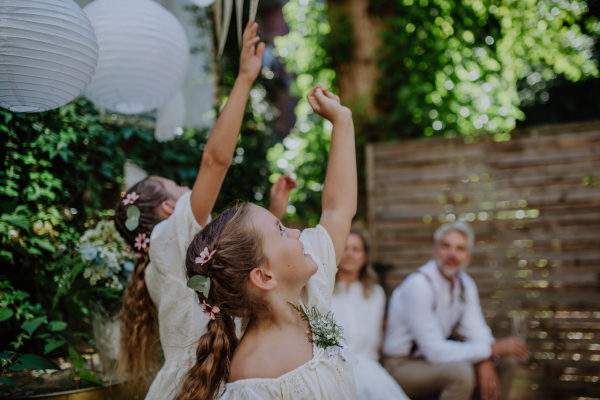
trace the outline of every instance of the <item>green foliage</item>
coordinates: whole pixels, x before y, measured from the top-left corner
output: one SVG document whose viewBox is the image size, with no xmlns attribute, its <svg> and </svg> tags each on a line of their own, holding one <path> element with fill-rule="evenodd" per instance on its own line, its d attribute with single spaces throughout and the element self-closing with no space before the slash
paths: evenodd
<svg viewBox="0 0 600 400">
<path fill-rule="evenodd" d="M 3 375 L 5 371 L 18 371 L 26 369 L 60 369 L 55 364 L 46 358 L 33 354 L 20 354 L 21 350 L 33 339 L 46 342 L 47 347 L 53 342 L 59 342 L 50 350 L 54 350 L 66 343 L 63 339 L 54 338 L 47 325 L 47 318 L 40 304 L 33 305 L 27 300 L 30 296 L 25 292 L 13 288 L 8 281 L 0 281 L 0 307 L 3 325 L 15 327 L 20 325 L 20 329 L 9 345 L 10 349 L 0 353 L 0 369 Z M 10 377 L 5 377 L 0 383 L 12 386 L 17 389 L 17 384 Z M 63 321 L 53 321 L 53 326 L 67 326 Z"/>
<path fill-rule="evenodd" d="M 357 154 L 360 179 L 364 164 L 362 160 L 365 142 L 445 134 L 449 138 L 458 134 L 475 135 L 483 131 L 497 132 L 494 141 L 510 140 L 509 131 L 525 116 L 521 108 L 538 101 L 545 102 L 549 97 L 547 89 L 557 77 L 563 76 L 572 81 L 598 76 L 597 61 L 592 56 L 594 38 L 588 35 L 600 33 L 600 23 L 595 16 L 583 21 L 588 33 L 584 33 L 579 23 L 588 9 L 584 1 L 558 2 L 550 0 L 500 1 L 492 0 L 369 0 L 369 11 L 382 17 L 385 28 L 379 33 L 382 43 L 375 55 L 380 73 L 374 98 L 377 116 L 366 114 L 362 108 L 362 99 L 353 99 L 353 112 L 357 133 Z M 282 173 L 295 173 L 301 182 L 299 190 L 290 196 L 296 211 L 295 219 L 316 223 L 320 206 L 320 192 L 311 192 L 311 188 L 323 183 L 325 175 L 329 134 L 318 117 L 314 116 L 304 98 L 310 87 L 317 83 L 336 91 L 334 68 L 341 68 L 351 53 L 351 21 L 341 6 L 328 11 L 324 2 L 291 0 L 284 7 L 284 16 L 291 32 L 276 40 L 277 50 L 288 71 L 296 75 L 292 93 L 301 99 L 296 109 L 298 120 L 288 139 L 272 148 L 269 153 L 272 170 L 272 181 Z M 359 196 L 359 211 L 365 207 Z"/>
<path fill-rule="evenodd" d="M 149 115 L 130 117 L 103 112 L 82 97 L 65 106 L 48 112 L 28 114 L 0 110 L 0 154 L 2 158 L 0 172 L 0 261 L 3 273 L 0 277 L 0 327 L 15 335 L 2 335 L 0 349 L 11 349 L 2 352 L 2 368 L 28 368 L 33 359 L 18 355 L 23 348 L 37 355 L 68 356 L 72 360 L 71 384 L 76 383 L 76 376 L 86 386 L 100 383 L 83 369 L 84 362 L 73 346 L 90 346 L 90 309 L 98 299 L 106 308 L 114 312 L 119 306 L 122 290 L 115 284 L 90 285 L 89 261 L 83 258 L 79 247 L 81 235 L 87 230 L 112 217 L 124 183 L 123 177 L 125 160 L 130 159 L 151 174 L 162 176 L 191 187 L 197 176 L 209 129 L 185 129 L 182 135 L 169 142 L 159 143 L 154 138 L 154 117 Z M 265 193 L 269 190 L 267 150 L 274 143 L 270 123 L 278 112 L 270 105 L 265 87 L 281 85 L 262 76 L 252 90 L 234 160 L 225 181 L 214 211 L 220 211 L 236 199 L 254 200 L 261 205 L 266 203 Z M 214 110 L 215 116 L 227 100 L 237 73 L 239 57 L 236 40 L 230 40 L 225 55 L 218 66 L 219 105 Z M 191 7 L 200 26 L 206 23 L 206 17 L 198 7 Z M 3 384 L 13 384 L 7 380 L 1 380 Z"/>
<path fill-rule="evenodd" d="M 428 1 L 396 0 L 385 3 L 390 6 L 381 12 L 387 27 L 381 32 L 382 44 L 378 58 L 381 75 L 376 96 L 376 107 L 383 111 L 378 122 L 382 139 L 429 136 L 437 132 L 452 137 L 457 134 L 476 134 L 482 131 L 500 132 L 513 130 L 517 120 L 525 117 L 520 107 L 535 99 L 537 93 L 547 101 L 547 93 L 543 90 L 559 73 L 574 81 L 590 76 L 598 76 L 596 62 L 590 58 L 594 39 L 582 33 L 577 22 L 587 10 L 584 2 L 561 2 L 529 0 L 500 2 L 494 1 L 466 0 L 459 2 L 440 0 Z M 518 91 L 519 83 L 526 78 L 526 86 Z M 497 136 L 500 141 L 505 136 Z"/>
<path fill-rule="evenodd" d="M 107 386 L 104 384 L 88 371 L 86 370 L 81 370 L 78 376 L 81 381 L 83 382 L 82 385 L 83 388 L 98 386 Z"/>
<path fill-rule="evenodd" d="M 308 339 L 310 343 L 314 343 L 318 347 L 325 349 L 331 346 L 336 346 L 340 347 L 341 343 L 344 339 L 342 335 L 343 331 L 343 327 L 337 324 L 332 313 L 328 312 L 326 315 L 322 315 L 314 305 L 309 309 L 302 304 L 299 308 L 288 302 L 301 316 L 301 319 L 308 322 L 310 326 L 310 331 Z"/>
<path fill-rule="evenodd" d="M 288 72 L 297 75 L 290 91 L 300 99 L 295 110 L 297 119 L 296 124 L 286 139 L 269 150 L 268 157 L 273 172 L 269 180 L 274 183 L 278 177 L 286 173 L 297 179 L 299 188 L 290 194 L 290 201 L 294 206 L 288 207 L 289 219 L 296 221 L 301 221 L 312 226 L 316 225 L 320 216 L 322 188 L 325 176 L 331 131 L 331 123 L 314 114 L 306 98 L 307 93 L 316 84 L 334 90 L 333 84 L 336 74 L 329 66 L 332 62 L 323 47 L 323 42 L 331 29 L 326 13 L 325 3 L 315 1 L 303 2 L 292 0 L 283 7 L 284 17 L 290 28 L 290 32 L 286 35 L 275 39 L 276 50 L 283 61 Z"/>
<path fill-rule="evenodd" d="M 337 68 L 344 64 L 348 63 L 351 59 L 354 46 L 354 41 L 351 17 L 346 10 L 342 3 L 342 7 L 337 7 L 333 8 L 332 2 L 330 2 L 328 15 L 329 19 L 329 25 L 335 27 L 329 33 L 322 38 L 321 45 L 327 56 L 327 61 L 328 67 Z"/>
</svg>

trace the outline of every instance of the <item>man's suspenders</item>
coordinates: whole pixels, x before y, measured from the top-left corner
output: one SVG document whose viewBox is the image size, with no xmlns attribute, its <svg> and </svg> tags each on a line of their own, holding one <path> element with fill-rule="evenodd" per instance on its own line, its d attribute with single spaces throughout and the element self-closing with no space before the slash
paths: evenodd
<svg viewBox="0 0 600 400">
<path fill-rule="evenodd" d="M 429 275 L 417 269 L 416 273 L 423 275 L 428 283 L 432 291 L 433 295 L 433 304 L 432 308 L 435 314 L 437 303 L 437 294 L 431 278 Z M 418 345 L 417 347 L 416 341 L 413 340 L 409 356 L 413 356 L 418 349 Z M 459 282 L 460 290 L 463 291 L 465 290 L 464 285 L 459 273 L 457 276 Z"/>
</svg>

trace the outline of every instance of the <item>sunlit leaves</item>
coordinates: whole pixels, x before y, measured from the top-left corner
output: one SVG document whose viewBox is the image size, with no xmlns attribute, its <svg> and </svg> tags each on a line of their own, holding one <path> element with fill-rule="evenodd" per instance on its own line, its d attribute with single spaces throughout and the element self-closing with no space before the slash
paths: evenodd
<svg viewBox="0 0 600 400">
<path fill-rule="evenodd" d="M 299 189 L 291 193 L 290 200 L 292 207 L 288 207 L 289 218 L 295 219 L 296 215 L 301 215 L 304 222 L 315 225 L 320 214 L 320 203 L 322 186 L 324 179 L 331 129 L 330 124 L 314 114 L 305 96 L 314 85 L 319 84 L 326 88 L 331 88 L 335 75 L 335 71 L 327 66 L 332 62 L 322 45 L 324 36 L 330 32 L 330 26 L 326 16 L 325 4 L 314 0 L 291 0 L 283 7 L 284 16 L 290 28 L 290 34 L 275 39 L 276 51 L 288 71 L 297 76 L 292 86 L 292 94 L 300 98 L 295 110 L 297 120 L 295 126 L 285 140 L 270 149 L 267 156 L 273 173 L 270 178 L 272 183 L 283 174 L 290 174 L 298 180 Z"/>
<path fill-rule="evenodd" d="M 438 130 L 448 136 L 476 133 L 480 131 L 507 131 L 514 128 L 517 119 L 525 118 L 519 107 L 538 98 L 548 101 L 548 94 L 542 90 L 560 73 L 572 81 L 598 75 L 596 60 L 591 59 L 592 38 L 582 33 L 577 22 L 587 9 L 584 1 L 493 1 L 465 0 L 458 2 L 396 0 L 393 9 L 384 8 L 381 12 L 387 27 L 381 34 L 383 44 L 379 56 L 379 65 L 382 72 L 376 100 L 386 116 L 382 118 L 383 138 L 431 135 Z M 517 88 L 520 80 L 525 80 L 527 87 L 518 92 Z M 594 21 L 588 29 L 593 32 Z"/>
</svg>

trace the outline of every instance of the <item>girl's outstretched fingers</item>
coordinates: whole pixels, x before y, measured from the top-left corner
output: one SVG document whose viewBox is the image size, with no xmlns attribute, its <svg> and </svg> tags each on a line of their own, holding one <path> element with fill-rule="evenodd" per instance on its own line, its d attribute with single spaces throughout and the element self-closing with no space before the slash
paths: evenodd
<svg viewBox="0 0 600 400">
<path fill-rule="evenodd" d="M 339 96 L 336 95 L 331 92 L 324 89 L 323 92 L 324 95 L 330 99 L 335 101 L 339 104 L 340 104 L 340 100 Z"/>
<path fill-rule="evenodd" d="M 265 43 L 259 43 L 260 37 L 257 36 L 258 24 L 253 21 L 249 21 L 243 35 L 243 44 L 240 59 L 239 77 L 241 77 L 252 82 L 256 79 L 260 71 L 262 64 L 262 59 L 265 48 Z M 255 45 L 259 42 L 258 46 Z"/>
</svg>

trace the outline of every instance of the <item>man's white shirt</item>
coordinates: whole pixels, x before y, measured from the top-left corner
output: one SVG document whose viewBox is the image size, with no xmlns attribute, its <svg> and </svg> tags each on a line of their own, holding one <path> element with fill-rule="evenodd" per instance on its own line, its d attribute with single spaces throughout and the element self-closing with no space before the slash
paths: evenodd
<svg viewBox="0 0 600 400">
<path fill-rule="evenodd" d="M 458 277 L 454 277 L 454 284 L 452 290 L 450 283 L 440 272 L 434 260 L 430 260 L 415 273 L 411 274 L 393 293 L 389 303 L 383 350 L 384 356 L 405 356 L 410 354 L 414 343 L 418 349 L 414 356 L 422 356 L 430 363 L 441 363 L 467 361 L 476 363 L 491 357 L 491 344 L 495 341 L 486 323 L 481 309 L 477 287 L 471 277 L 464 272 L 460 272 Z M 466 341 L 462 342 L 448 340 L 454 329 Z"/>
</svg>

